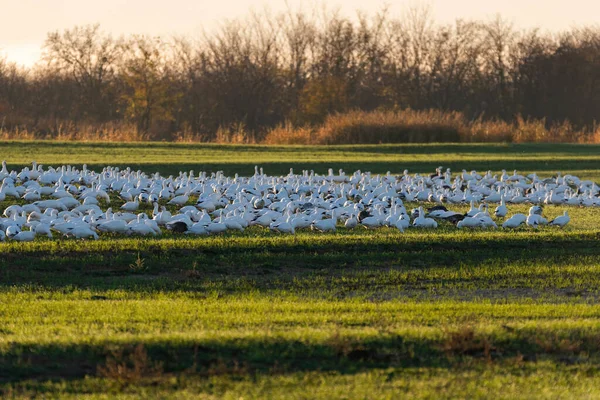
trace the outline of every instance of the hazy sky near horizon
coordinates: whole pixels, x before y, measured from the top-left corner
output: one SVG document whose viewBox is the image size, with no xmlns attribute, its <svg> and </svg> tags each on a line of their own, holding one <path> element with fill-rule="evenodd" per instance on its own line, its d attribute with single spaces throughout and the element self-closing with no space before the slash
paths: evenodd
<svg viewBox="0 0 600 400">
<path fill-rule="evenodd" d="M 325 5 L 330 9 L 339 9 L 344 15 L 355 16 L 358 9 L 372 14 L 388 4 L 390 14 L 400 16 L 407 7 L 417 4 L 429 4 L 435 21 L 442 23 L 449 23 L 459 18 L 485 20 L 493 18 L 499 14 L 519 28 L 537 27 L 550 31 L 559 31 L 575 26 L 599 24 L 600 20 L 600 0 L 504 0 L 500 1 L 478 0 L 331 0 L 324 1 L 302 0 L 208 0 L 104 0 L 100 1 L 84 0 L 0 0 L 0 8 L 3 17 L 0 26 L 0 54 L 10 60 L 29 67 L 39 59 L 44 41 L 48 32 L 67 29 L 79 25 L 99 23 L 103 30 L 116 36 L 135 33 L 164 36 L 175 35 L 198 36 L 204 28 L 209 31 L 226 19 L 243 18 L 252 10 L 260 12 L 265 8 L 275 13 L 291 8 L 295 10 Z"/>
</svg>

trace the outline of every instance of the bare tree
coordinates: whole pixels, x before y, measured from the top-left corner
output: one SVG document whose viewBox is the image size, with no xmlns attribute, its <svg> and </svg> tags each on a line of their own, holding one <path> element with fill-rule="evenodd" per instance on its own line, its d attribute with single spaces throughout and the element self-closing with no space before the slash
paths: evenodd
<svg viewBox="0 0 600 400">
<path fill-rule="evenodd" d="M 48 34 L 44 47 L 43 59 L 47 62 L 49 67 L 74 79 L 81 93 L 81 97 L 84 114 L 102 120 L 112 117 L 109 103 L 113 100 L 109 95 L 109 87 L 116 71 L 116 63 L 122 52 L 122 41 L 113 39 L 110 35 L 102 33 L 99 25 L 89 25 L 81 27 L 77 26 L 62 33 L 56 31 Z"/>
</svg>

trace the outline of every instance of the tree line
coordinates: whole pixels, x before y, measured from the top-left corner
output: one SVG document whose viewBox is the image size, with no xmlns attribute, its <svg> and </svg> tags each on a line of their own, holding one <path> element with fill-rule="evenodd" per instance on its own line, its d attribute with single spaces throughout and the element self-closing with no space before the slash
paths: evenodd
<svg viewBox="0 0 600 400">
<path fill-rule="evenodd" d="M 354 110 L 425 110 L 458 111 L 470 119 L 513 121 L 518 118 L 542 119 L 548 125 L 567 122 L 580 129 L 593 129 L 600 114 L 600 29 L 593 27 L 574 28 L 560 33 L 544 33 L 537 29 L 521 31 L 499 17 L 490 21 L 457 21 L 449 25 L 435 24 L 426 8 L 413 8 L 400 17 L 391 16 L 386 9 L 374 15 L 360 14 L 353 20 L 334 12 L 287 12 L 276 15 L 265 13 L 230 22 L 197 38 L 180 37 L 166 38 L 144 36 L 114 37 L 104 32 L 98 24 L 48 33 L 42 59 L 33 68 L 22 68 L 0 59 L 0 130 L 33 132 L 37 136 L 53 137 L 65 130 L 87 129 L 97 132 L 107 129 L 130 129 L 148 138 L 170 140 L 183 133 L 213 140 L 220 130 L 242 129 L 259 141 L 271 127 L 286 124 L 298 127 L 321 124 L 329 115 Z"/>
</svg>

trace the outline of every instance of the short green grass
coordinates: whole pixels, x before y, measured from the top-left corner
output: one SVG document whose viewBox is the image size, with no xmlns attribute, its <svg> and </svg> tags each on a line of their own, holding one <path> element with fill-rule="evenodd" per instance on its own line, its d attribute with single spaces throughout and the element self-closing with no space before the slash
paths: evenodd
<svg viewBox="0 0 600 400">
<path fill-rule="evenodd" d="M 435 231 L 409 230 L 405 233 L 387 229 L 373 231 L 340 229 L 334 235 L 299 232 L 296 236 L 278 235 L 259 228 L 207 238 L 167 235 L 151 239 L 102 237 L 100 241 L 40 240 L 33 243 L 5 243 L 0 245 L 0 393 L 5 397 L 116 398 L 436 398 L 600 398 L 600 262 L 598 209 L 569 208 L 573 221 L 566 229 L 461 231 L 445 224 Z M 23 166 L 33 160 L 49 165 L 88 163 L 94 169 L 107 164 L 172 174 L 189 169 L 252 174 L 256 163 L 272 174 L 287 173 L 290 167 L 326 172 L 327 168 L 381 172 L 429 172 L 439 165 L 455 169 L 516 169 L 548 176 L 560 171 L 600 181 L 600 147 L 568 145 L 468 145 L 281 147 L 153 144 L 124 144 L 8 142 L 0 145 L 9 166 Z M 545 215 L 561 215 L 564 207 L 546 206 Z M 511 212 L 524 212 L 526 206 L 511 206 Z"/>
</svg>

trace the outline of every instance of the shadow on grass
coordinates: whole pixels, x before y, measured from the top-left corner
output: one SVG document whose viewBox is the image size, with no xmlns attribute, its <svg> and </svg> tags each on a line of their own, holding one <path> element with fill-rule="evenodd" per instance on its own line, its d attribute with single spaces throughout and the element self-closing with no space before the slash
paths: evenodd
<svg viewBox="0 0 600 400">
<path fill-rule="evenodd" d="M 572 235 L 550 234 L 533 236 L 525 234 L 492 238 L 474 235 L 461 237 L 442 235 L 420 236 L 379 236 L 374 240 L 352 233 L 333 235 L 324 235 L 317 240 L 306 237 L 259 237 L 250 239 L 233 235 L 222 238 L 172 239 L 159 239 L 132 241 L 114 240 L 107 249 L 104 242 L 64 242 L 51 250 L 44 250 L 44 241 L 32 249 L 24 248 L 17 252 L 5 252 L 0 261 L 0 290 L 8 290 L 15 286 L 36 286 L 49 289 L 78 288 L 101 290 L 121 289 L 137 292 L 174 291 L 204 292 L 215 282 L 226 293 L 304 289 L 330 289 L 368 291 L 379 285 L 423 287 L 441 284 L 449 286 L 471 283 L 480 288 L 485 283 L 488 288 L 522 285 L 552 287 L 554 275 L 536 277 L 528 271 L 528 265 L 542 265 L 556 269 L 563 265 L 587 265 L 600 262 L 600 250 L 596 233 Z M 586 275 L 585 284 L 591 289 L 600 282 L 600 272 L 574 269 L 559 271 L 562 284 Z M 510 269 L 495 281 L 478 279 L 478 271 L 502 271 L 507 265 L 518 266 L 518 270 Z M 457 270 L 470 270 L 471 274 L 456 275 Z M 428 274 L 429 268 L 446 272 Z M 390 277 L 390 271 L 397 271 L 399 275 Z M 355 278 L 344 281 L 340 277 Z"/>
<path fill-rule="evenodd" d="M 467 325 L 445 332 L 437 340 L 386 334 L 366 339 L 357 339 L 332 332 L 329 338 L 318 344 L 269 336 L 245 338 L 210 340 L 179 339 L 174 341 L 155 339 L 149 342 L 138 341 L 100 344 L 60 345 L 12 344 L 0 356 L 0 383 L 18 382 L 23 380 L 40 381 L 51 379 L 78 379 L 88 375 L 96 375 L 117 380 L 136 380 L 155 377 L 167 373 L 190 373 L 206 377 L 232 374 L 252 376 L 258 373 L 279 374 L 313 371 L 333 371 L 350 374 L 373 368 L 439 367 L 448 368 L 467 359 L 491 363 L 517 357 L 517 362 L 532 361 L 543 358 L 570 364 L 581 361 L 598 365 L 598 360 L 587 355 L 597 353 L 599 349 L 598 333 L 576 330 L 563 332 L 559 335 L 542 329 L 517 331 L 507 326 L 508 333 L 492 335 L 477 331 Z"/>
</svg>

